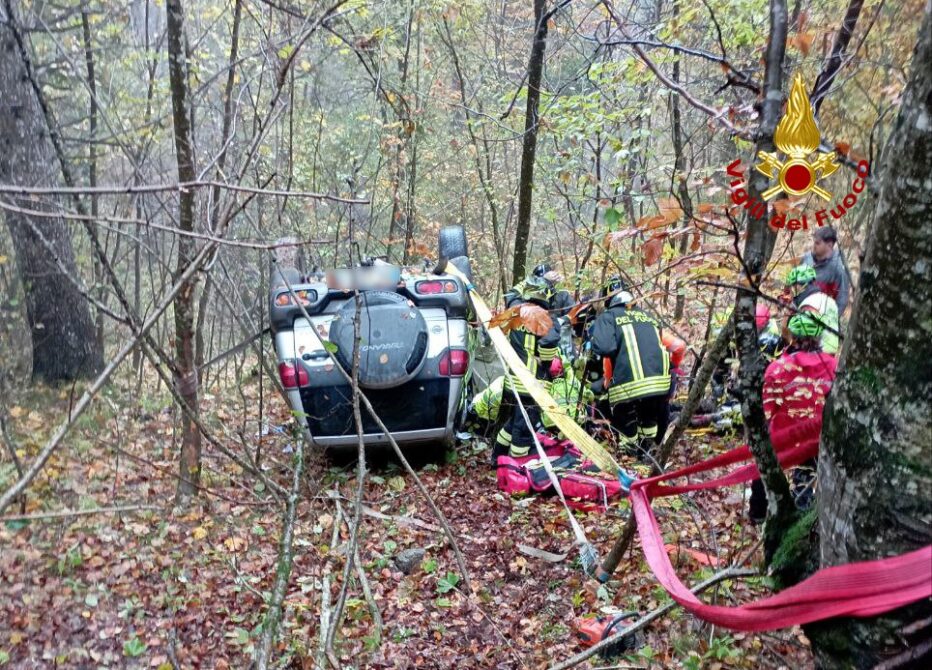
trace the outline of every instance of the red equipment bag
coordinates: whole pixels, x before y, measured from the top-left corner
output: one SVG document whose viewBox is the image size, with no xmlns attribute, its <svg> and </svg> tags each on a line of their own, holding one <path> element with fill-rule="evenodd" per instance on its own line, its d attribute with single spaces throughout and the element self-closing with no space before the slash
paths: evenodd
<svg viewBox="0 0 932 670">
<path fill-rule="evenodd" d="M 606 511 L 611 501 L 621 496 L 621 482 L 616 478 L 610 478 L 597 473 L 577 472 L 562 474 L 558 473 L 558 477 L 562 491 L 569 506 L 588 511 Z"/>
<path fill-rule="evenodd" d="M 578 449 L 568 441 L 558 442 L 552 439 L 542 443 L 569 506 L 575 509 L 605 512 L 611 501 L 621 496 L 622 488 L 619 481 L 602 473 L 589 461 L 584 459 Z M 540 459 L 534 456 L 515 458 L 501 455 L 497 461 L 497 481 L 498 489 L 511 495 L 525 495 L 531 493 L 547 495 L 554 494 L 553 485 Z"/>
</svg>

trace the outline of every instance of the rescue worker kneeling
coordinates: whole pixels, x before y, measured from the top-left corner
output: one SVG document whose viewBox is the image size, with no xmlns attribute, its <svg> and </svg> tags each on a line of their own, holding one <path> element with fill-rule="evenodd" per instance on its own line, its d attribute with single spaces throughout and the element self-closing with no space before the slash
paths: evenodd
<svg viewBox="0 0 932 670">
<path fill-rule="evenodd" d="M 634 299 L 621 279 L 614 279 L 607 288 L 608 301 L 605 311 L 596 319 L 591 332 L 592 351 L 611 362 L 612 375 L 600 383 L 608 385 L 607 391 L 611 410 L 611 425 L 619 434 L 621 447 L 630 453 L 640 451 L 641 456 L 648 456 L 652 444 L 658 444 L 663 436 L 658 434 L 658 425 L 664 415 L 671 385 L 670 356 L 661 339 L 661 327 L 658 321 L 641 310 L 627 307 Z"/>
<path fill-rule="evenodd" d="M 533 445 L 532 432 L 540 421 L 540 410 L 524 385 L 516 376 L 506 373 L 498 421 L 505 421 L 497 435 L 492 454 L 492 465 L 496 467 L 498 457 L 506 454 L 516 458 L 527 456 Z M 539 355 L 541 347 L 556 350 L 557 340 L 550 342 L 551 332 L 542 339 L 523 326 L 510 330 L 508 337 L 510 344 L 530 372 L 540 379 L 543 371 L 539 371 Z M 542 278 L 532 274 L 506 294 L 506 309 L 524 303 L 533 303 L 545 309 L 549 308 L 550 293 L 548 283 Z M 528 416 L 527 422 L 515 397 L 515 391 L 520 396 L 520 400 Z"/>
</svg>

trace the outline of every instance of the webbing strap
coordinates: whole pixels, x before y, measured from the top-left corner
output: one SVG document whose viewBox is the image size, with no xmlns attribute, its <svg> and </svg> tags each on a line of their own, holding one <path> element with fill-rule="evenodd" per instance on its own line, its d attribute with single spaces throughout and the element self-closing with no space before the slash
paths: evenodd
<svg viewBox="0 0 932 670">
<path fill-rule="evenodd" d="M 468 290 L 477 316 L 490 337 L 493 345 L 508 367 L 524 388 L 542 410 L 547 413 L 566 438 L 570 440 L 601 470 L 614 476 L 619 474 L 621 467 L 608 451 L 591 437 L 569 414 L 568 410 L 557 403 L 534 374 L 530 372 L 508 341 L 507 336 L 497 327 L 488 327 L 492 317 L 490 309 L 465 276 L 452 264 L 448 263 L 445 272 L 461 279 Z"/>
<path fill-rule="evenodd" d="M 715 480 L 678 486 L 660 486 L 663 481 L 751 459 L 750 451 L 744 446 L 688 467 L 653 478 L 636 482 L 631 485 L 630 498 L 643 551 L 650 569 L 675 601 L 703 620 L 735 630 L 750 631 L 772 630 L 840 616 L 868 617 L 877 615 L 922 599 L 932 597 L 932 545 L 900 556 L 821 569 L 807 579 L 770 597 L 736 607 L 712 606 L 701 602 L 678 578 L 666 552 L 660 530 L 650 504 L 651 498 L 745 482 L 759 477 L 756 468 L 752 463 Z M 813 425 L 802 425 L 797 430 L 775 435 L 773 440 L 781 465 L 786 468 L 803 462 L 818 453 L 818 434 L 812 435 Z"/>
</svg>

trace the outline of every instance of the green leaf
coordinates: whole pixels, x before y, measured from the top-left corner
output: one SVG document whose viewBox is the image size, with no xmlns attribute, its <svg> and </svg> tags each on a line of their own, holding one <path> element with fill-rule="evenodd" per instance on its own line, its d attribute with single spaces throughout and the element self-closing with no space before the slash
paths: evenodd
<svg viewBox="0 0 932 670">
<path fill-rule="evenodd" d="M 421 566 L 427 574 L 433 574 L 436 570 L 438 566 L 436 559 L 431 557 L 432 558 L 426 558 L 422 561 Z"/>
<path fill-rule="evenodd" d="M 0 665 L 4 665 L 8 663 L 10 659 L 9 653 L 2 649 L 0 649 Z"/>
<path fill-rule="evenodd" d="M 88 593 L 84 600 L 85 605 L 89 607 L 96 607 L 98 604 L 98 596 L 93 593 Z"/>
<path fill-rule="evenodd" d="M 604 213 L 604 219 L 610 230 L 614 231 L 617 229 L 617 225 L 623 216 L 616 208 L 607 208 Z"/>
<path fill-rule="evenodd" d="M 338 352 L 338 347 L 335 343 L 328 341 L 324 341 L 323 344 L 324 348 L 329 352 L 334 354 Z"/>
<path fill-rule="evenodd" d="M 435 605 L 438 607 L 447 608 L 452 607 L 453 603 L 449 598 L 442 597 L 438 597 L 435 601 Z"/>
<path fill-rule="evenodd" d="M 137 657 L 143 654 L 146 650 L 146 644 L 140 640 L 138 637 L 134 635 L 123 643 L 123 655 L 130 657 Z"/>
<path fill-rule="evenodd" d="M 437 591 L 442 594 L 447 593 L 455 589 L 460 580 L 459 576 L 449 571 L 445 576 L 438 579 L 437 586 Z"/>
<path fill-rule="evenodd" d="M 388 479 L 387 484 L 390 489 L 397 492 L 402 492 L 405 488 L 405 482 L 403 476 L 395 476 Z"/>
</svg>

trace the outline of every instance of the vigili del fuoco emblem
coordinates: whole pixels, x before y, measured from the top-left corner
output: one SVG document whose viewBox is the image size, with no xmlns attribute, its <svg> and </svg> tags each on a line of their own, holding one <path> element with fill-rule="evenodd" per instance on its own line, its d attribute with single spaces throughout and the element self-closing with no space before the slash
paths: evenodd
<svg viewBox="0 0 932 670">
<path fill-rule="evenodd" d="M 788 195 L 799 196 L 812 192 L 827 201 L 831 200 L 832 194 L 818 185 L 819 181 L 832 174 L 839 168 L 834 152 L 819 154 L 815 161 L 809 162 L 808 157 L 820 147 L 820 135 L 802 78 L 797 72 L 792 85 L 786 111 L 775 130 L 774 141 L 778 149 L 786 155 L 787 159 L 781 163 L 776 153 L 758 151 L 759 162 L 755 166 L 757 170 L 772 179 L 776 178 L 778 182 L 761 194 L 764 200 L 769 200 L 782 191 Z"/>
</svg>

